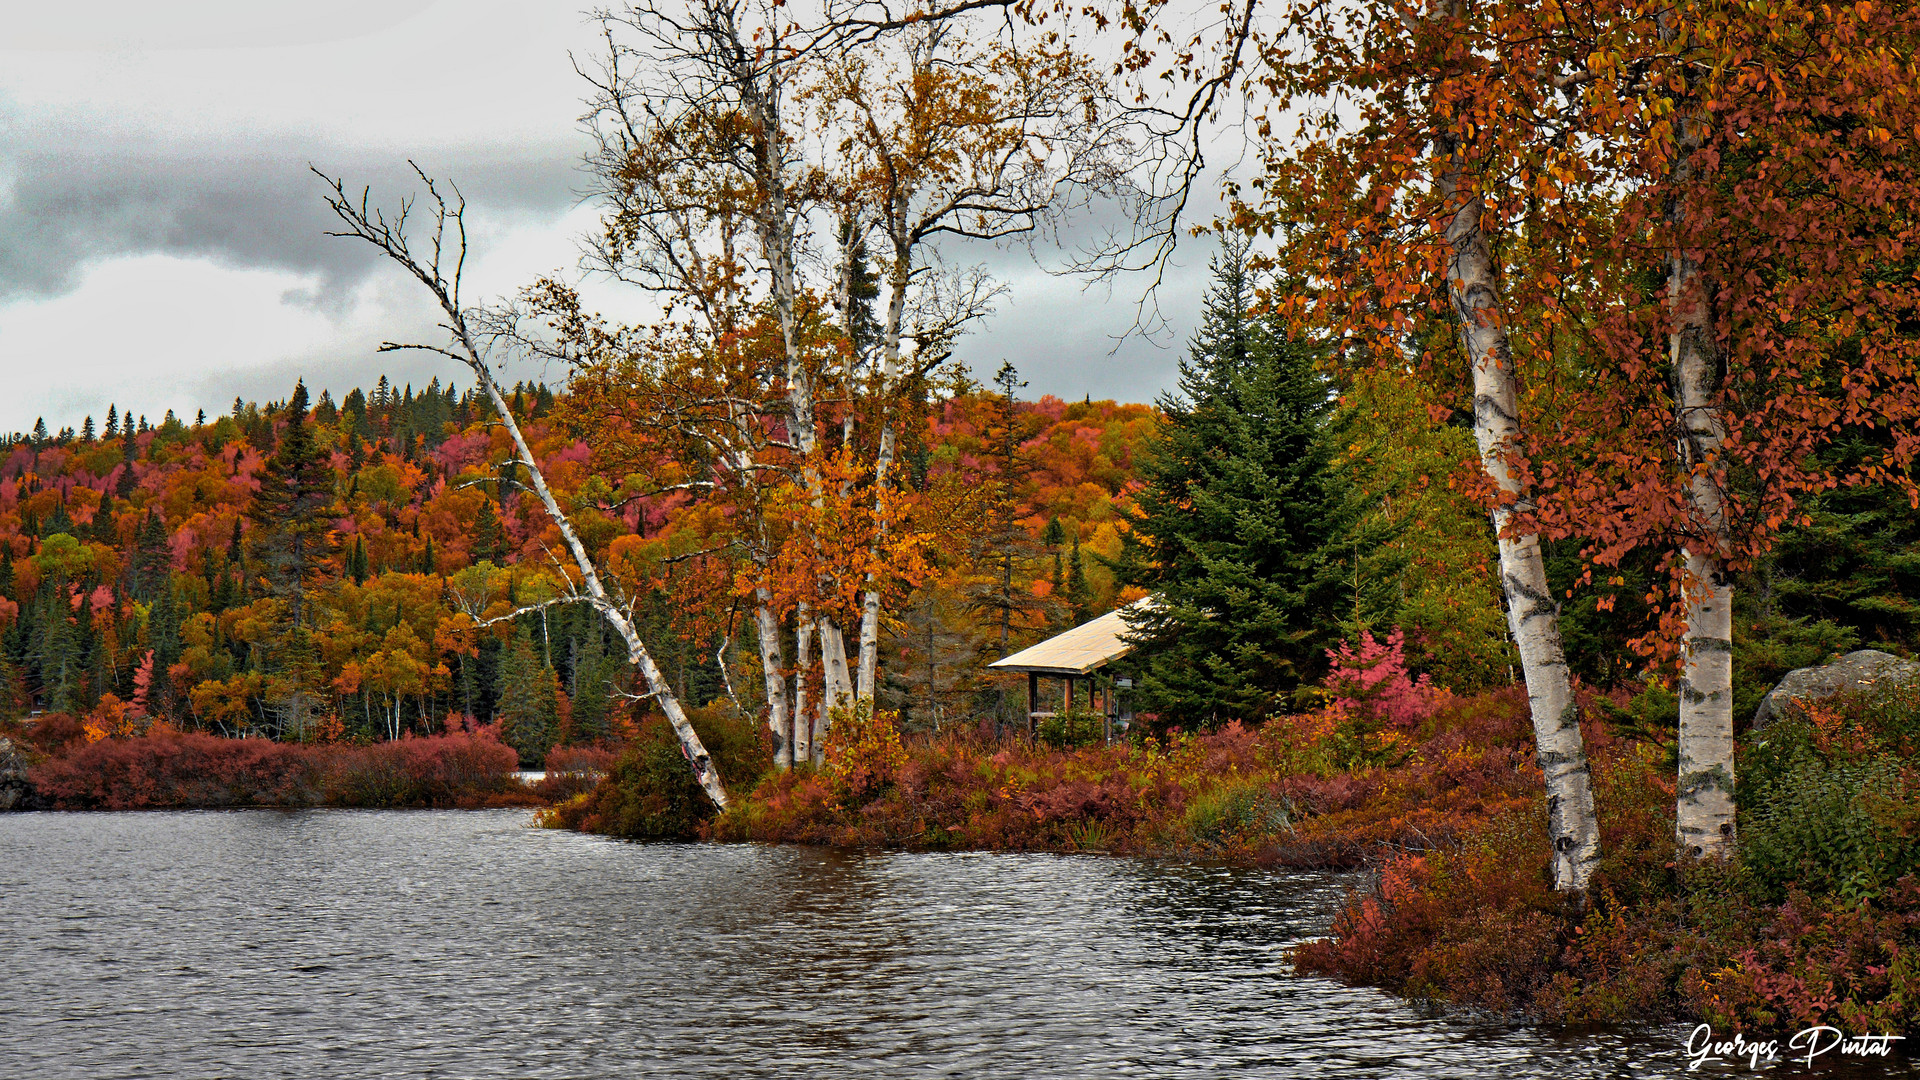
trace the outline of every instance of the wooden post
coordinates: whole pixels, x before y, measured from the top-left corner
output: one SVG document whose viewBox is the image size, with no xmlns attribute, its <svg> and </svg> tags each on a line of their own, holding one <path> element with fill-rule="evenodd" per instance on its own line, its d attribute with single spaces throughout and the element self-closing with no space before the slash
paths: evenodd
<svg viewBox="0 0 1920 1080">
<path fill-rule="evenodd" d="M 1038 709 L 1038 673 L 1029 671 L 1026 719 L 1023 726 L 1027 736 L 1031 738 L 1034 733 L 1034 714 Z"/>
</svg>

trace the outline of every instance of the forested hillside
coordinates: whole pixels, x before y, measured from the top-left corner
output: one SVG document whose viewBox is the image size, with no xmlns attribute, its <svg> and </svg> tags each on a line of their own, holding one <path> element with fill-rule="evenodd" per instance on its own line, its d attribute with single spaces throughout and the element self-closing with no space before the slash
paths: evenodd
<svg viewBox="0 0 1920 1080">
<path fill-rule="evenodd" d="M 99 732 L 133 734 L 158 721 L 189 729 L 307 739 L 384 738 L 497 719 L 531 759 L 553 742 L 599 740 L 623 724 L 629 676 L 623 654 L 591 609 L 563 604 L 507 619 L 505 612 L 559 595 L 555 529 L 521 485 L 504 436 L 483 401 L 440 385 L 394 388 L 385 381 L 308 407 L 304 386 L 283 402 L 239 403 L 219 419 L 135 418 L 16 438 L 0 467 L 0 604 L 4 707 L 83 714 Z M 1054 625 L 1113 606 L 1136 448 L 1154 422 L 1150 407 L 1049 398 L 1012 405 L 1014 464 L 1004 525 L 955 515 L 949 539 L 887 654 L 891 695 L 911 710 L 969 708 L 973 674 L 997 640 L 976 595 L 1001 556 L 1013 549 L 1012 635 L 1023 644 Z M 725 525 L 691 510 L 684 493 L 632 496 L 600 468 L 586 438 L 593 423 L 544 386 L 520 385 L 512 396 L 546 472 L 596 556 L 633 581 L 647 580 L 643 615 L 675 682 L 695 705 L 726 693 L 716 654 L 738 667 L 732 684 L 750 693 L 748 647 L 721 547 Z M 1006 398 L 966 386 L 934 407 L 910 458 L 913 485 L 972 490 L 1007 466 L 994 440 L 1008 412 Z"/>
</svg>

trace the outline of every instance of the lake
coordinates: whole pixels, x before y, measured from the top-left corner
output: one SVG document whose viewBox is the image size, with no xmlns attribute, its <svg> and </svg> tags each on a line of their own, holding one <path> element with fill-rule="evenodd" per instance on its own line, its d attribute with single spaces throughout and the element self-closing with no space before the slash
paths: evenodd
<svg viewBox="0 0 1920 1080">
<path fill-rule="evenodd" d="M 1386 995 L 1290 974 L 1287 947 L 1322 931 L 1353 877 L 1088 856 L 860 853 L 793 847 L 629 843 L 530 828 L 527 812 L 247 811 L 0 815 L 0 1077 L 1062 1077 L 1627 1077 L 1684 1075 L 1684 1027 L 1560 1034 L 1522 1025 L 1431 1016 Z M 1855 1063 L 1822 1076 L 1908 1076 L 1910 1066 Z M 1748 1075 L 1712 1067 L 1691 1075 Z M 1795 1064 L 1770 1075 L 1809 1075 Z"/>
</svg>

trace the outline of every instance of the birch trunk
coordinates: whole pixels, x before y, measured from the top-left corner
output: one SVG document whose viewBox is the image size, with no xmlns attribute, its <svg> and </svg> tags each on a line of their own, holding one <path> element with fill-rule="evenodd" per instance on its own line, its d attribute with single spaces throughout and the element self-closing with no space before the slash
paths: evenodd
<svg viewBox="0 0 1920 1080">
<path fill-rule="evenodd" d="M 796 619 L 796 668 L 793 704 L 793 760 L 797 764 L 803 761 L 817 765 L 813 734 L 814 718 L 809 715 L 807 678 L 809 674 L 814 624 L 806 604 L 799 604 Z"/>
<path fill-rule="evenodd" d="M 1460 323 L 1461 340 L 1473 371 L 1475 436 L 1484 468 L 1503 494 L 1515 500 L 1493 511 L 1509 625 L 1521 658 L 1535 735 L 1536 755 L 1544 777 L 1548 799 L 1548 823 L 1556 890 L 1584 891 L 1599 860 L 1599 829 L 1577 709 L 1557 621 L 1558 607 L 1552 597 L 1537 534 L 1509 537 L 1505 530 L 1512 511 L 1527 507 L 1526 491 L 1505 457 L 1520 436 L 1516 372 L 1502 317 L 1494 266 L 1481 224 L 1482 200 L 1473 194 L 1465 199 L 1447 226 L 1446 239 L 1452 250 L 1448 271 L 1449 294 Z M 1441 192 L 1451 204 L 1459 193 L 1461 174 L 1454 164 L 1442 178 Z M 1455 158 L 1452 142 L 1443 140 L 1444 155 Z"/>
<path fill-rule="evenodd" d="M 827 722 L 822 728 L 822 734 L 831 722 L 831 711 L 853 705 L 853 688 L 846 657 L 846 648 L 843 633 L 832 616 L 822 616 L 819 620 L 818 632 L 821 644 L 824 692 L 820 706 Z"/>
<path fill-rule="evenodd" d="M 1734 729 L 1732 707 L 1732 585 L 1724 571 L 1723 557 L 1728 542 L 1725 500 L 1717 473 L 1726 426 L 1716 401 L 1720 380 L 1711 312 L 1699 263 L 1689 251 L 1679 247 L 1670 254 L 1669 297 L 1672 308 L 1670 359 L 1674 381 L 1679 460 L 1686 472 L 1688 501 L 1705 535 L 1684 547 L 1686 589 L 1679 713 L 1676 839 L 1682 849 L 1697 857 L 1729 854 L 1735 838 L 1734 769 Z M 1669 209 L 1669 223 L 1680 226 L 1684 212 L 1684 187 L 1691 178 L 1691 156 L 1701 146 L 1698 121 L 1683 120 L 1675 178 L 1682 190 Z"/>
<path fill-rule="evenodd" d="M 788 705 L 780 636 L 780 626 L 771 608 L 769 591 L 763 588 L 756 592 L 755 627 L 763 673 L 763 680 L 769 708 L 768 725 L 773 735 L 776 767 L 786 769 L 794 762 L 794 750 Z"/>
<path fill-rule="evenodd" d="M 907 205 L 903 194 L 893 200 L 890 235 L 895 252 L 889 282 L 890 293 L 882 340 L 881 371 L 882 418 L 874 469 L 876 510 L 882 538 L 885 534 L 889 475 L 896 448 L 896 422 L 893 401 L 900 366 L 907 290 L 911 282 L 914 239 L 906 224 Z M 881 598 L 874 574 L 869 573 L 862 599 L 862 614 L 858 640 L 857 703 L 875 709 L 878 632 Z"/>
<path fill-rule="evenodd" d="M 729 803 L 721 777 L 668 682 L 646 648 L 631 620 L 609 599 L 591 559 L 570 522 L 546 484 L 544 476 L 503 395 L 471 342 L 462 340 L 473 359 L 469 364 L 509 433 L 517 453 L 526 467 L 533 487 L 547 513 L 558 528 L 582 578 L 590 603 L 611 623 L 627 645 L 630 662 L 639 668 L 651 695 L 672 726 L 697 781 L 717 808 L 724 811 Z"/>
</svg>

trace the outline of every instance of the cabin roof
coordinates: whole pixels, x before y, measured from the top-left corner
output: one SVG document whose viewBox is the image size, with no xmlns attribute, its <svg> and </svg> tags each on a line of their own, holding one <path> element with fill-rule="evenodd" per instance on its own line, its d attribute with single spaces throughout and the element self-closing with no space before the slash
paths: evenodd
<svg viewBox="0 0 1920 1080">
<path fill-rule="evenodd" d="M 1140 599 L 988 665 L 991 669 L 1058 675 L 1083 675 L 1132 651 L 1132 645 L 1122 639 L 1129 629 L 1126 620 L 1128 614 L 1142 609 L 1152 598 Z"/>
</svg>

